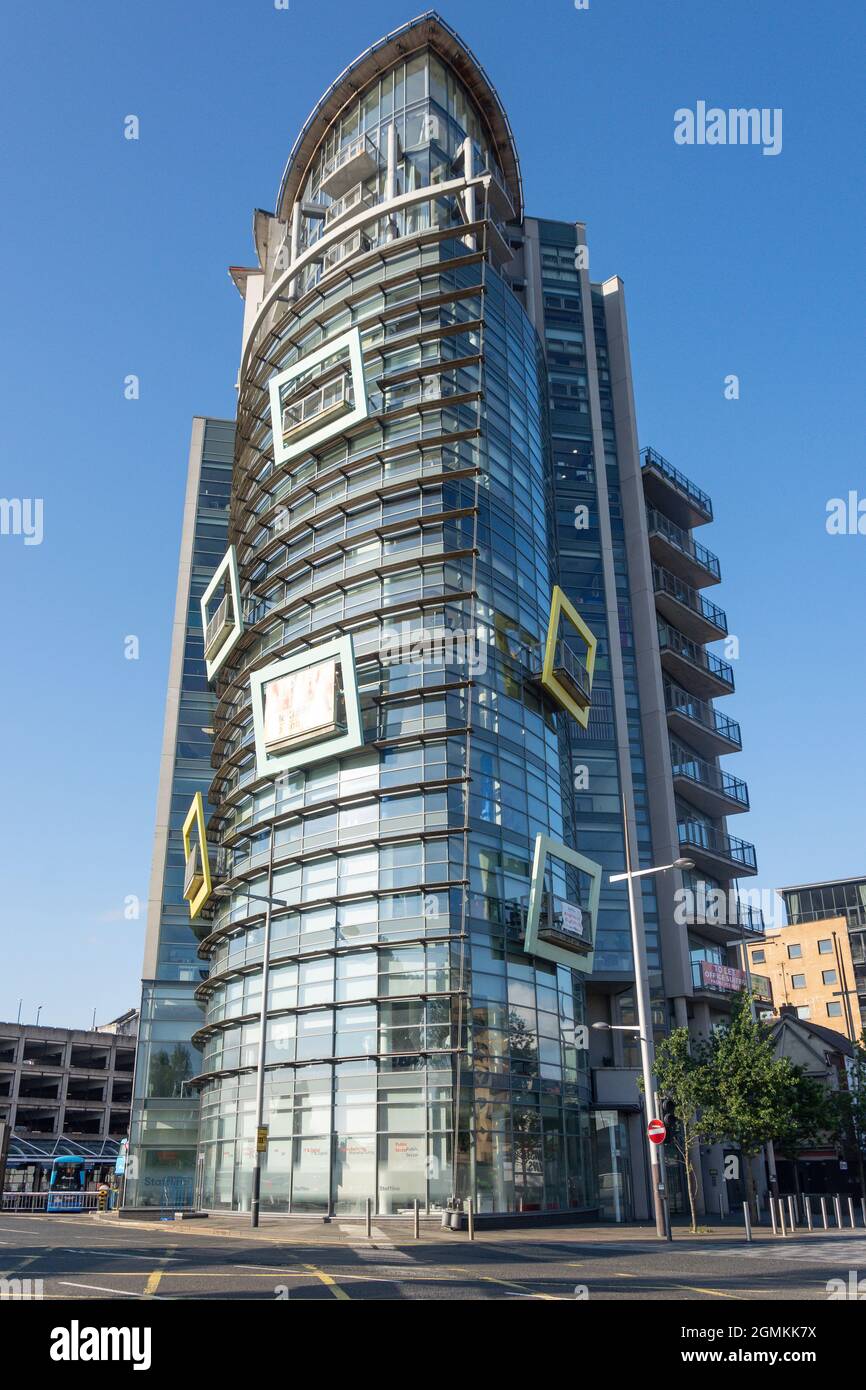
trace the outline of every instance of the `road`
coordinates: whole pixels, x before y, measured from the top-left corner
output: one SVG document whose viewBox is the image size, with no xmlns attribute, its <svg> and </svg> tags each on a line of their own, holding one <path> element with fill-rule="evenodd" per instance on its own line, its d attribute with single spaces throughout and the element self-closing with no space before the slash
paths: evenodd
<svg viewBox="0 0 866 1390">
<path fill-rule="evenodd" d="M 657 1243 L 645 1229 L 608 1227 L 481 1231 L 471 1244 L 466 1234 L 425 1227 L 416 1242 L 409 1227 L 380 1223 L 368 1240 L 362 1223 L 268 1222 L 255 1235 L 243 1226 L 205 1222 L 129 1222 L 86 1214 L 62 1216 L 10 1214 L 0 1215 L 0 1277 L 40 1281 L 44 1299 L 221 1300 L 575 1300 L 701 1300 L 720 1304 L 735 1300 L 828 1300 L 828 1279 L 866 1278 L 866 1232 L 843 1231 L 776 1239 L 761 1235 L 748 1247 L 739 1233 L 719 1231 L 693 1238 L 678 1231 L 672 1244 Z"/>
</svg>

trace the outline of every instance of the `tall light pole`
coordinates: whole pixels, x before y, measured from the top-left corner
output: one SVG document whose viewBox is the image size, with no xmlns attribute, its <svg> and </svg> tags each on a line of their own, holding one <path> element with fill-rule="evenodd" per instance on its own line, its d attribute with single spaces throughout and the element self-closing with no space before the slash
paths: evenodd
<svg viewBox="0 0 866 1390">
<path fill-rule="evenodd" d="M 626 872 L 609 876 L 609 882 L 614 883 L 623 881 L 627 883 L 638 1023 L 637 1030 L 640 1045 L 647 1125 L 655 1117 L 655 1095 L 653 1081 L 654 1053 L 649 986 L 644 937 L 638 926 L 635 901 L 634 879 L 665 872 L 675 868 L 693 868 L 692 861 L 681 858 L 672 863 L 643 870 L 632 871 L 629 830 L 625 800 L 623 796 L 623 820 L 626 867 Z M 651 1142 L 647 1133 L 645 1139 L 649 1147 L 650 1168 L 656 1229 L 659 1238 L 666 1239 L 667 1233 L 661 1159 L 658 1145 Z"/>
<path fill-rule="evenodd" d="M 266 903 L 264 928 L 262 986 L 260 1017 L 260 1035 L 257 1058 L 255 1123 L 256 1135 L 252 1181 L 251 1208 L 251 1227 L 259 1227 L 261 1174 L 261 1155 L 258 1142 L 258 1132 L 263 1126 L 265 1057 L 266 1050 L 267 1008 L 269 980 L 272 906 L 291 906 L 286 901 L 272 898 L 275 829 L 272 825 L 269 851 L 268 870 L 268 896 L 248 892 L 247 897 Z M 215 896 L 222 897 L 230 896 L 232 889 L 226 885 L 219 885 L 214 889 Z"/>
</svg>

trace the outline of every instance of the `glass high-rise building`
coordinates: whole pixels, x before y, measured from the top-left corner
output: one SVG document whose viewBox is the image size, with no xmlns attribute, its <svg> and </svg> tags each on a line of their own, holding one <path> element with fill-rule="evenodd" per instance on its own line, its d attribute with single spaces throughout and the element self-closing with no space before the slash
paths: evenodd
<svg viewBox="0 0 866 1390">
<path fill-rule="evenodd" d="M 198 924 L 203 1019 L 194 1036 L 201 1107 L 196 1198 L 204 1207 L 245 1209 L 251 1201 L 264 945 L 270 900 L 262 1208 L 278 1212 L 360 1213 L 370 1197 L 381 1215 L 473 1196 L 479 1213 L 647 1214 L 646 1168 L 636 1054 L 628 1033 L 590 1027 L 632 1023 L 636 1004 L 626 891 L 607 880 L 626 860 L 648 867 L 688 855 L 696 869 L 643 880 L 636 910 L 659 1033 L 680 1022 L 702 1030 L 729 1007 L 739 979 L 728 926 L 706 909 L 706 886 L 736 903 L 737 931 L 752 940 L 759 923 L 740 914 L 735 881 L 756 871 L 753 847 L 728 834 L 726 816 L 747 807 L 745 788 L 718 760 L 740 746 L 738 725 L 713 704 L 734 687 L 731 667 L 709 649 L 726 631 L 700 590 L 720 575 L 691 529 L 709 519 L 700 491 L 657 453 L 639 454 L 622 283 L 590 280 L 583 225 L 528 217 L 513 132 L 494 86 L 460 37 L 431 12 L 373 44 L 323 94 L 293 146 L 272 212 L 255 213 L 256 264 L 231 271 L 245 304 L 228 542 L 201 595 L 205 669 L 215 694 L 210 793 L 182 817 L 183 890 Z"/>
<path fill-rule="evenodd" d="M 201 929 L 190 923 L 188 906 L 183 896 L 185 856 L 181 830 L 191 798 L 200 790 L 206 797 L 212 776 L 210 735 L 215 699 L 204 668 L 200 599 L 227 544 L 234 436 L 234 422 L 196 417 L 192 426 L 171 647 L 150 888 L 148 897 L 141 1008 L 130 1133 L 130 1160 L 126 1171 L 124 1200 L 127 1206 L 185 1207 L 193 1203 L 198 1125 L 198 1095 L 188 1083 L 199 1069 L 199 1053 L 190 1040 L 202 1021 L 202 1007 L 194 994 L 207 969 L 197 952 Z"/>
</svg>

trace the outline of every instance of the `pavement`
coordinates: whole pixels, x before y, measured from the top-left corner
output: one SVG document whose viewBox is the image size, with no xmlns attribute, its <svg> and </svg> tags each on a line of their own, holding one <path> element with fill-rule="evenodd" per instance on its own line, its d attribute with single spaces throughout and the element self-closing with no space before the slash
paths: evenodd
<svg viewBox="0 0 866 1390">
<path fill-rule="evenodd" d="M 866 1279 L 866 1231 L 795 1232 L 783 1239 L 759 1229 L 750 1245 L 739 1227 L 713 1227 L 696 1236 L 675 1228 L 673 1242 L 660 1242 L 648 1226 L 558 1226 L 479 1231 L 471 1242 L 466 1232 L 443 1231 L 438 1223 L 423 1222 L 420 1239 L 414 1239 L 411 1222 L 378 1220 L 368 1239 L 363 1222 L 265 1218 L 257 1231 L 250 1230 L 248 1218 L 228 1216 L 185 1222 L 122 1220 L 113 1215 L 0 1214 L 0 1279 L 42 1281 L 31 1287 L 44 1299 L 420 1301 L 437 1300 L 695 1300 L 720 1305 L 731 1300 L 828 1300 L 835 1279 L 856 1291 L 858 1278 Z"/>
</svg>

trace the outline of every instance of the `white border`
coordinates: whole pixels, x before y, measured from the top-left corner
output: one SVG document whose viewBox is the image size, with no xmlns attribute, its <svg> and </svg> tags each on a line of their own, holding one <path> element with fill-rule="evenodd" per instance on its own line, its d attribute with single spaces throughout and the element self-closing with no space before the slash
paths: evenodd
<svg viewBox="0 0 866 1390">
<path fill-rule="evenodd" d="M 318 445 L 369 416 L 369 409 L 359 327 L 355 327 L 333 339 L 283 371 L 272 376 L 268 382 L 274 459 L 275 465 L 279 465 L 313 449 Z M 320 363 L 337 354 L 344 348 L 348 348 L 353 390 L 356 404 L 353 410 L 328 423 L 287 447 L 282 443 L 282 409 L 280 397 L 281 388 Z"/>
</svg>

